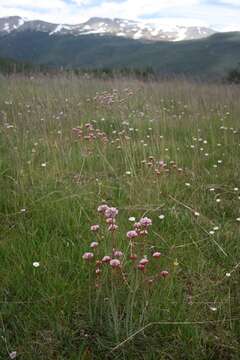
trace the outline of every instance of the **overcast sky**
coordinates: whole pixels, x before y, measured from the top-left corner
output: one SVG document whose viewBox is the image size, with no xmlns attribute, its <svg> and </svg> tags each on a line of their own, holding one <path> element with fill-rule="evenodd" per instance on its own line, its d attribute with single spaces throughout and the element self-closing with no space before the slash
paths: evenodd
<svg viewBox="0 0 240 360">
<path fill-rule="evenodd" d="M 209 26 L 221 31 L 240 30 L 240 0 L 0 0 L 0 17 L 15 15 L 23 16 L 29 19 L 39 19 L 56 23 L 65 23 L 74 24 L 82 22 L 93 16 L 114 18 L 114 17 L 152 22 L 157 22 L 171 24 Z"/>
</svg>

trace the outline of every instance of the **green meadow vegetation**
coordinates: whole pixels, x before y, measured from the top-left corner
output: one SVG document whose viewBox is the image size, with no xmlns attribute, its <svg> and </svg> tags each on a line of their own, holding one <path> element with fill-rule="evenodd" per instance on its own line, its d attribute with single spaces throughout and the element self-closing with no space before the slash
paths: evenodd
<svg viewBox="0 0 240 360">
<path fill-rule="evenodd" d="M 154 82 L 144 82 L 132 79 L 90 79 L 63 74 L 55 77 L 36 76 L 29 78 L 19 75 L 0 78 L 0 264 L 0 359 L 83 360 L 97 359 L 188 360 L 238 360 L 240 352 L 240 160 L 240 87 L 236 85 L 199 83 L 184 79 Z M 111 216 L 96 211 L 101 204 L 116 208 Z M 102 262 L 103 256 L 110 256 L 115 262 Z M 142 218 L 141 236 L 137 225 Z M 144 226 L 144 218 L 148 218 L 148 224 Z"/>
</svg>

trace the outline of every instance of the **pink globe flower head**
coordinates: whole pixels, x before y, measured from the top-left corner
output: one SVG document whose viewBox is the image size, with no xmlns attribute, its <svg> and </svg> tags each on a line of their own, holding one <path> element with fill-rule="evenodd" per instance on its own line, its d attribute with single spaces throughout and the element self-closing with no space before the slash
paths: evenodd
<svg viewBox="0 0 240 360">
<path fill-rule="evenodd" d="M 112 231 L 113 232 L 118 229 L 118 226 L 115 224 L 110 224 L 108 228 L 108 231 Z"/>
<path fill-rule="evenodd" d="M 108 209 L 108 205 L 104 204 L 103 204 L 99 206 L 98 205 L 97 211 L 101 213 L 106 213 L 104 212 Z"/>
<path fill-rule="evenodd" d="M 92 260 L 94 256 L 94 254 L 90 252 L 87 252 L 83 254 L 82 258 L 87 261 Z"/>
<path fill-rule="evenodd" d="M 143 264 L 138 264 L 137 267 L 139 270 L 144 271 L 145 269 L 145 265 Z"/>
<path fill-rule="evenodd" d="M 129 257 L 130 260 L 137 260 L 138 256 L 135 254 L 131 254 Z"/>
<path fill-rule="evenodd" d="M 91 248 L 94 249 L 97 247 L 98 247 L 99 243 L 97 242 L 92 242 L 90 245 Z"/>
<path fill-rule="evenodd" d="M 148 234 L 148 232 L 145 228 L 143 231 L 142 229 L 139 233 L 140 236 L 144 236 Z"/>
<path fill-rule="evenodd" d="M 110 262 L 110 266 L 113 268 L 119 268 L 121 264 L 121 262 L 117 259 L 112 259 Z"/>
<path fill-rule="evenodd" d="M 114 257 L 118 258 L 123 256 L 123 252 L 119 250 L 115 250 L 113 253 Z"/>
<path fill-rule="evenodd" d="M 160 272 L 160 276 L 165 278 L 166 277 L 169 275 L 169 272 L 165 270 L 164 270 Z"/>
<path fill-rule="evenodd" d="M 144 265 L 144 266 L 148 264 L 149 262 L 150 261 L 146 258 L 142 258 L 139 262 L 140 265 Z"/>
<path fill-rule="evenodd" d="M 100 275 L 101 271 L 100 268 L 97 268 L 95 271 L 96 275 Z"/>
<path fill-rule="evenodd" d="M 115 218 L 118 214 L 118 209 L 113 207 L 109 207 L 104 213 L 104 215 L 108 218 Z"/>
<path fill-rule="evenodd" d="M 139 222 L 140 222 L 140 223 L 143 227 L 147 227 L 151 225 L 152 225 L 152 220 L 150 218 L 146 217 L 142 218 L 141 218 Z"/>
<path fill-rule="evenodd" d="M 159 252 L 154 252 L 152 256 L 155 258 L 160 258 L 161 257 L 161 253 Z"/>
<path fill-rule="evenodd" d="M 116 222 L 115 218 L 106 218 L 106 223 L 109 224 L 114 224 Z"/>
<path fill-rule="evenodd" d="M 106 255 L 106 257 L 105 255 L 102 259 L 102 263 L 109 263 L 111 261 L 111 257 Z"/>
<path fill-rule="evenodd" d="M 142 226 L 140 222 L 136 222 L 135 224 L 134 222 L 134 228 L 136 229 L 140 229 Z"/>
<path fill-rule="evenodd" d="M 100 226 L 97 224 L 91 226 L 91 231 L 96 232 L 99 230 Z"/>
<path fill-rule="evenodd" d="M 132 230 L 127 232 L 127 237 L 130 239 L 138 237 L 138 234 L 136 230 Z"/>
</svg>

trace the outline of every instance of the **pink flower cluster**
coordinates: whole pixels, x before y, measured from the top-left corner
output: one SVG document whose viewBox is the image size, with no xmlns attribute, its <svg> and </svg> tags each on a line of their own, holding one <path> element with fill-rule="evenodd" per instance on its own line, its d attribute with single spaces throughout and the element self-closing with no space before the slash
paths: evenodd
<svg viewBox="0 0 240 360">
<path fill-rule="evenodd" d="M 98 207 L 97 211 L 103 215 L 107 224 L 108 224 L 108 230 L 112 232 L 113 232 L 118 229 L 118 226 L 116 224 L 116 218 L 118 214 L 118 209 L 114 207 L 109 207 L 108 205 L 104 204 L 103 204 L 99 206 Z"/>
<path fill-rule="evenodd" d="M 113 269 L 120 269 L 119 273 L 122 278 L 126 282 L 128 278 L 128 273 L 127 269 L 136 269 L 142 271 L 146 280 L 151 284 L 154 282 L 154 278 L 160 277 L 164 278 L 168 276 L 168 271 L 164 270 L 160 271 L 158 268 L 160 263 L 157 260 L 161 259 L 162 254 L 158 251 L 153 252 L 150 257 L 144 254 L 144 239 L 136 244 L 134 243 L 133 239 L 148 234 L 148 229 L 152 224 L 152 220 L 147 217 L 143 217 L 133 225 L 133 230 L 127 231 L 127 236 L 130 241 L 130 254 L 124 254 L 124 252 L 115 248 L 116 242 L 116 238 L 112 233 L 117 229 L 116 220 L 118 213 L 118 209 L 107 205 L 108 204 L 101 204 L 97 209 L 98 213 L 103 217 L 107 226 L 107 230 L 111 232 L 114 246 L 110 242 L 111 246 L 109 251 L 109 255 L 104 255 L 100 256 L 99 251 L 99 242 L 95 241 L 91 242 L 90 247 L 93 252 L 85 252 L 82 257 L 86 261 L 92 261 L 96 256 L 95 267 L 96 265 L 95 272 L 98 280 L 100 280 L 99 276 L 101 275 L 103 267 L 107 265 L 109 267 Z M 100 231 L 100 225 L 96 224 L 91 226 L 91 231 L 96 232 Z M 154 267 L 156 272 L 155 277 L 149 278 L 148 274 L 151 272 L 152 267 Z M 99 281 L 97 281 L 96 286 L 99 287 Z M 153 265 L 149 267 L 149 262 Z M 135 252 L 133 251 L 135 246 L 136 246 Z"/>
<path fill-rule="evenodd" d="M 108 142 L 108 138 L 105 132 L 104 132 L 97 128 L 98 129 L 95 129 L 92 123 L 86 123 L 83 128 L 83 126 L 76 127 L 72 129 L 73 133 L 81 140 L 85 140 L 91 142 L 99 139 L 101 141 L 104 143 Z"/>
<path fill-rule="evenodd" d="M 147 217 L 144 217 L 140 219 L 139 222 L 137 222 L 133 225 L 134 229 L 127 232 L 127 236 L 130 240 L 131 239 L 141 236 L 149 234 L 148 233 L 148 227 L 152 225 L 152 221 L 151 219 Z"/>
</svg>

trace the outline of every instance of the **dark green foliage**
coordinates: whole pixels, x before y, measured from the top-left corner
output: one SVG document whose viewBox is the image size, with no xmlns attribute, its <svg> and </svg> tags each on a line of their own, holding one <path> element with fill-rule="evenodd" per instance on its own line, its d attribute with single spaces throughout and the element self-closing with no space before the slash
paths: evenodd
<svg viewBox="0 0 240 360">
<path fill-rule="evenodd" d="M 230 70 L 227 76 L 226 80 L 231 83 L 238 84 L 240 84 L 240 62 L 238 66 L 236 69 L 234 69 Z"/>
<path fill-rule="evenodd" d="M 240 54 L 240 33 L 237 32 L 216 34 L 208 38 L 193 41 L 171 42 L 144 42 L 118 37 L 109 36 L 87 35 L 77 37 L 69 35 L 59 36 L 50 36 L 46 33 L 26 31 L 27 32 L 15 32 L 0 38 L 0 56 L 7 57 L 36 64 L 45 64 L 51 67 L 74 69 L 78 68 L 85 69 L 121 69 L 125 68 L 132 69 L 145 69 L 150 67 L 156 72 L 166 75 L 173 74 L 179 74 L 192 75 L 204 77 L 221 77 L 226 75 L 230 69 L 235 68 L 239 62 Z"/>
<path fill-rule="evenodd" d="M 29 63 L 24 62 L 20 62 L 7 58 L 0 58 L 0 73 L 7 75 L 15 73 L 19 73 L 28 74 L 37 72 L 41 72 L 46 71 L 46 66 L 40 65 L 36 66 Z"/>
</svg>

